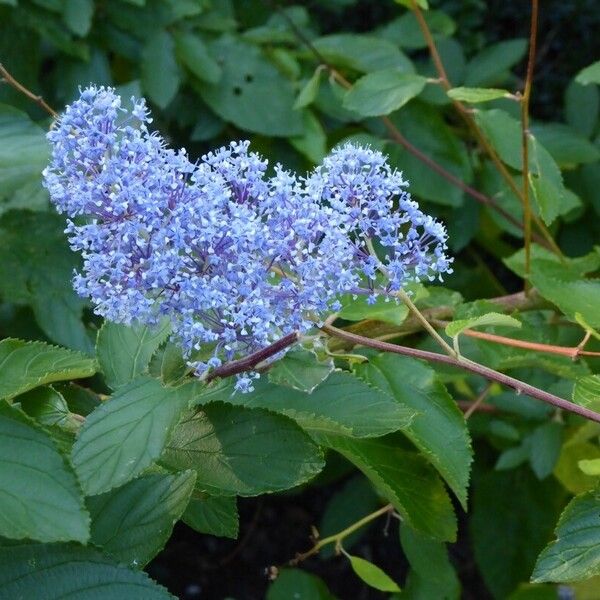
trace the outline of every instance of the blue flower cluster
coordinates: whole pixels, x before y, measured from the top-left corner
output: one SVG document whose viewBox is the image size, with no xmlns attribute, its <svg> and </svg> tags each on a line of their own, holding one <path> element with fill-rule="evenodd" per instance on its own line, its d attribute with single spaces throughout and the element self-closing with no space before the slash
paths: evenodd
<svg viewBox="0 0 600 600">
<path fill-rule="evenodd" d="M 447 234 L 443 226 L 420 211 L 408 193 L 401 174 L 391 169 L 382 153 L 348 144 L 338 148 L 311 174 L 301 179 L 277 165 L 269 175 L 267 162 L 249 150 L 249 142 L 232 143 L 192 163 L 185 151 L 168 149 L 163 138 L 148 129 L 151 119 L 143 100 L 134 100 L 127 111 L 113 88 L 89 87 L 71 104 L 48 134 L 52 147 L 52 162 L 44 172 L 45 184 L 57 209 L 69 216 L 67 230 L 72 248 L 83 255 L 83 268 L 73 281 L 78 294 L 91 298 L 97 313 L 116 322 L 153 324 L 166 315 L 171 320 L 173 335 L 199 376 L 228 361 L 261 349 L 288 333 L 309 331 L 327 312 L 339 310 L 339 294 L 393 294 L 411 280 L 433 279 L 451 271 L 450 261 L 445 255 Z M 252 388 L 254 373 L 240 376 L 236 385 L 242 392 Z M 374 242 L 380 255 L 374 255 Z"/>
</svg>

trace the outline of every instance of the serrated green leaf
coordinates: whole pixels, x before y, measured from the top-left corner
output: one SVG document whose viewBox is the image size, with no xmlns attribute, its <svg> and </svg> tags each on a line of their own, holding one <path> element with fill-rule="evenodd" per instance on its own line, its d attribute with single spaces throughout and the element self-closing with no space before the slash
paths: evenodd
<svg viewBox="0 0 600 600">
<path fill-rule="evenodd" d="M 448 324 L 445 329 L 445 333 L 452 338 L 456 337 L 466 329 L 472 329 L 477 327 L 494 326 L 521 327 L 521 323 L 517 319 L 501 313 L 492 312 L 483 315 L 466 319 L 455 320 Z"/>
<path fill-rule="evenodd" d="M 222 70 L 220 66 L 210 54 L 205 44 L 200 36 L 196 34 L 185 32 L 177 32 L 174 37 L 177 56 L 182 63 L 199 79 L 213 84 L 218 82 L 222 75 Z"/>
<path fill-rule="evenodd" d="M 365 319 L 372 319 L 396 325 L 401 325 L 405 320 L 408 315 L 408 309 L 406 305 L 385 297 L 381 295 L 376 298 L 374 303 L 370 304 L 368 298 L 362 295 L 354 299 L 351 294 L 341 296 L 340 301 L 343 307 L 338 314 L 340 318 L 352 321 L 359 321 Z"/>
<path fill-rule="evenodd" d="M 168 467 L 177 469 L 190 468 L 197 471 L 196 489 L 217 496 L 251 496 L 288 489 L 305 482 L 317 474 L 324 465 L 320 450 L 300 428 L 290 419 L 258 409 L 250 409 L 215 403 L 207 406 L 198 412 L 190 411 L 182 418 L 167 446 L 161 462 Z"/>
<path fill-rule="evenodd" d="M 86 494 L 91 495 L 99 494 L 125 483 L 143 471 L 159 458 L 185 406 L 185 401 L 171 388 L 165 388 L 156 380 L 146 377 L 142 377 L 119 389 L 117 393 L 88 416 L 73 447 L 72 461 Z"/>
<path fill-rule="evenodd" d="M 261 408 L 280 413 L 295 420 L 300 426 L 308 431 L 314 436 L 329 434 L 363 437 L 376 437 L 408 427 L 416 412 L 399 404 L 388 394 L 369 385 L 347 372 L 338 371 L 333 373 L 310 394 L 270 384 L 261 379 L 255 383 L 255 392 L 244 394 L 234 394 L 232 385 L 228 384 L 217 387 L 199 390 L 199 394 L 190 388 L 193 404 L 202 405 L 209 402 L 218 401 L 250 408 Z"/>
<path fill-rule="evenodd" d="M 301 90 L 296 99 L 293 106 L 294 109 L 299 109 L 310 105 L 316 98 L 319 88 L 322 70 L 321 68 L 317 68 L 313 74 Z"/>
<path fill-rule="evenodd" d="M 586 377 L 579 379 L 574 386 L 572 396 L 573 402 L 577 404 L 598 412 L 600 409 L 600 375 L 591 375 Z"/>
<path fill-rule="evenodd" d="M 437 380 L 433 369 L 416 360 L 389 354 L 381 354 L 371 358 L 368 363 L 355 366 L 355 373 L 367 382 L 393 397 L 399 405 L 417 411 L 417 416 L 401 432 L 409 438 L 446 480 L 463 505 L 466 503 L 472 453 L 468 431 L 462 414 L 442 384 Z"/>
<path fill-rule="evenodd" d="M 185 377 L 191 370 L 183 357 L 181 348 L 174 343 L 168 342 L 156 351 L 152 358 L 148 367 L 148 371 L 151 376 L 155 378 L 161 379 L 164 384 L 174 386 L 182 383 Z"/>
<path fill-rule="evenodd" d="M 302 348 L 298 348 L 290 351 L 281 359 L 277 361 L 269 371 L 269 381 L 274 384 L 295 389 L 304 392 L 309 393 L 313 392 L 315 388 L 325 380 L 334 369 L 333 360 L 329 358 L 325 360 L 318 360 L 314 352 Z"/>
<path fill-rule="evenodd" d="M 80 422 L 74 419 L 64 397 L 57 390 L 50 386 L 42 386 L 29 391 L 24 394 L 19 395 L 18 401 L 23 411 L 43 426 L 57 426 L 73 432 L 79 428 Z"/>
<path fill-rule="evenodd" d="M 576 497 L 567 505 L 558 522 L 555 532 L 557 539 L 549 544 L 541 553 L 536 564 L 532 577 L 533 582 L 562 582 L 583 580 L 600 574 L 600 522 L 598 515 L 600 508 L 600 491 L 594 490 Z"/>
<path fill-rule="evenodd" d="M 503 89 L 491 88 L 456 87 L 449 90 L 447 93 L 449 97 L 455 100 L 472 103 L 480 103 L 510 96 L 509 92 Z"/>
<path fill-rule="evenodd" d="M 130 382 L 137 377 L 147 371 L 152 356 L 161 344 L 165 341 L 170 331 L 170 323 L 168 319 L 164 319 L 156 328 L 145 325 L 134 325 L 130 326 L 106 321 L 98 333 L 96 348 L 97 357 L 106 382 L 112 389 L 116 389 Z"/>
<path fill-rule="evenodd" d="M 347 555 L 353 570 L 357 576 L 369 586 L 375 589 L 385 592 L 400 592 L 399 586 L 380 568 L 374 564 L 358 556 Z"/>
<path fill-rule="evenodd" d="M 224 72 L 218 83 L 203 85 L 196 90 L 209 107 L 223 119 L 234 124 L 242 129 L 270 136 L 289 136 L 300 135 L 303 131 L 303 123 L 301 113 L 292 109 L 294 101 L 294 89 L 290 81 L 283 76 L 274 65 L 269 62 L 259 47 L 229 36 L 223 36 L 210 46 L 211 53 L 222 66 Z"/>
<path fill-rule="evenodd" d="M 152 34 L 143 50 L 141 68 L 141 79 L 144 90 L 148 96 L 155 104 L 164 109 L 173 100 L 180 86 L 180 74 L 178 65 L 175 58 L 175 45 L 172 37 L 169 32 L 162 30 Z"/>
<path fill-rule="evenodd" d="M 385 116 L 399 109 L 423 90 L 426 84 L 426 78 L 412 73 L 402 72 L 396 69 L 387 69 L 370 73 L 358 80 L 346 94 L 343 101 L 343 107 L 364 116 Z"/>
<path fill-rule="evenodd" d="M 89 537 L 89 516 L 84 507 L 82 494 L 73 471 L 48 434 L 22 413 L 0 400 L 0 535 L 15 539 L 30 539 L 45 542 L 76 540 L 85 543 Z"/>
<path fill-rule="evenodd" d="M 201 533 L 213 535 L 221 537 L 237 538 L 239 529 L 239 519 L 235 497 L 202 495 L 198 497 L 193 496 L 190 501 L 181 519 L 191 528 Z"/>
<path fill-rule="evenodd" d="M 0 589 L 6 598 L 34 598 L 38 600 L 60 600 L 70 597 L 79 600 L 117 599 L 138 600 L 176 600 L 167 590 L 153 582 L 145 573 L 128 569 L 113 562 L 95 549 L 74 544 L 40 544 L 0 548 Z"/>
<path fill-rule="evenodd" d="M 90 541 L 103 549 L 105 553 L 120 563 L 133 567 L 143 567 L 160 551 L 170 536 L 173 527 L 186 508 L 194 486 L 195 474 L 192 470 L 173 474 L 151 474 L 140 477 L 116 489 L 101 495 L 88 498 L 86 502 L 92 519 Z"/>
<path fill-rule="evenodd" d="M 600 84 L 600 59 L 580 71 L 575 78 L 575 81 L 583 85 L 594 84 Z"/>
<path fill-rule="evenodd" d="M 414 528 L 435 539 L 453 541 L 456 536 L 456 520 L 450 500 L 441 481 L 422 456 L 410 451 L 404 450 L 394 436 L 374 439 L 355 439 L 336 436 L 323 436 L 320 440 L 323 444 L 337 451 L 350 461 L 370 479 L 380 493 L 391 502 L 404 519 Z"/>
<path fill-rule="evenodd" d="M 57 381 L 89 377 L 95 373 L 96 369 L 95 361 L 86 357 L 81 353 L 49 345 L 42 342 L 28 342 L 10 338 L 0 341 L 0 398 L 11 398 L 35 387 Z"/>
<path fill-rule="evenodd" d="M 289 600 L 292 598 L 295 600 L 336 600 L 334 596 L 330 593 L 323 581 L 315 575 L 299 569 L 284 568 L 279 574 L 277 578 L 270 586 L 267 591 L 266 600 Z"/>
</svg>

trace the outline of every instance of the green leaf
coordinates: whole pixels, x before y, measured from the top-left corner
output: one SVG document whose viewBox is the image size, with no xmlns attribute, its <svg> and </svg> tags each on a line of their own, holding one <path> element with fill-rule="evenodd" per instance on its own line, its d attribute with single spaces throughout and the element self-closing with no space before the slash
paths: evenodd
<svg viewBox="0 0 600 600">
<path fill-rule="evenodd" d="M 382 116 L 390 114 L 404 105 L 410 100 L 418 95 L 425 88 L 426 78 L 415 74 L 402 72 L 395 69 L 387 69 L 370 73 L 359 79 L 345 95 L 343 103 L 344 108 L 355 112 L 363 116 Z"/>
<path fill-rule="evenodd" d="M 565 443 L 562 448 L 557 462 L 554 469 L 554 475 L 564 488 L 573 494 L 580 494 L 596 487 L 598 482 L 595 477 L 591 476 L 580 468 L 581 461 L 586 460 L 595 460 L 600 458 L 600 448 L 595 444 L 585 441 L 578 441 L 572 439 Z"/>
<path fill-rule="evenodd" d="M 575 321 L 577 312 L 591 327 L 600 328 L 600 314 L 597 309 L 600 304 L 600 280 L 583 279 L 575 272 L 568 267 L 551 261 L 543 260 L 534 260 L 532 264 L 532 272 L 529 279 L 543 297 L 557 306 L 566 316 Z"/>
<path fill-rule="evenodd" d="M 245 130 L 270 136 L 292 136 L 301 134 L 303 130 L 302 116 L 300 112 L 293 110 L 294 96 L 294 89 L 291 82 L 282 75 L 267 59 L 259 47 L 228 36 L 223 36 L 210 46 L 211 53 L 223 67 L 223 75 L 217 84 L 205 84 L 197 88 L 198 93 L 210 108 L 223 119 Z"/>
<path fill-rule="evenodd" d="M 162 463 L 173 469 L 191 468 L 197 471 L 196 489 L 217 496 L 251 496 L 287 489 L 308 481 L 322 469 L 324 464 L 320 450 L 292 420 L 263 410 L 234 407 L 222 404 L 212 404 L 197 412 L 188 412 L 177 426 L 162 458 Z"/>
<path fill-rule="evenodd" d="M 578 465 L 581 471 L 586 475 L 595 477 L 600 476 L 600 458 L 599 458 L 589 460 L 585 459 L 579 461 Z"/>
<path fill-rule="evenodd" d="M 575 81 L 571 81 L 565 90 L 564 99 L 564 114 L 567 123 L 580 134 L 586 137 L 591 137 L 595 131 L 600 111 L 600 92 L 598 86 L 594 85 L 585 86 Z"/>
<path fill-rule="evenodd" d="M 219 496 L 209 496 L 203 495 L 199 497 L 193 496 L 190 501 L 183 515 L 182 520 L 191 528 L 201 533 L 213 535 L 221 537 L 237 538 L 239 530 L 239 519 L 235 497 Z"/>
<path fill-rule="evenodd" d="M 406 522 L 416 529 L 436 539 L 453 541 L 456 536 L 456 520 L 450 500 L 440 479 L 422 457 L 413 452 L 402 449 L 401 445 L 395 436 L 373 439 L 354 439 L 335 436 L 323 436 L 320 441 L 344 456 L 368 477 L 380 493 L 391 502 Z"/>
<path fill-rule="evenodd" d="M 486 47 L 468 63 L 465 78 L 465 85 L 471 87 L 487 87 L 506 80 L 506 72 L 523 58 L 527 49 L 527 40 L 519 38 L 518 39 L 506 40 Z"/>
<path fill-rule="evenodd" d="M 521 323 L 516 319 L 504 314 L 494 312 L 490 312 L 483 315 L 466 319 L 455 320 L 448 324 L 445 329 L 445 333 L 450 337 L 455 338 L 466 329 L 472 329 L 477 327 L 492 326 L 504 326 L 521 328 Z"/>
<path fill-rule="evenodd" d="M 87 495 L 99 494 L 121 485 L 138 475 L 159 458 L 169 437 L 180 417 L 185 401 L 172 389 L 162 387 L 158 381 L 142 376 L 120 390 L 88 416 L 73 447 L 72 461 L 81 483 Z"/>
<path fill-rule="evenodd" d="M 339 67 L 348 68 L 365 73 L 387 69 L 394 69 L 407 73 L 414 73 L 414 67 L 411 62 L 398 48 L 395 44 L 386 40 L 362 34 L 343 33 L 324 36 L 313 40 L 313 45 L 322 56 L 329 62 Z"/>
<path fill-rule="evenodd" d="M 194 486 L 195 474 L 192 470 L 173 474 L 151 474 L 140 477 L 116 489 L 101 495 L 88 498 L 87 504 L 92 520 L 90 541 L 116 560 L 131 567 L 143 567 L 160 551 L 169 538 L 173 527 L 185 510 Z"/>
<path fill-rule="evenodd" d="M 196 34 L 185 32 L 179 32 L 175 34 L 175 42 L 176 52 L 179 59 L 199 80 L 214 84 L 218 82 L 222 75 L 222 70 L 220 66 L 210 54 L 205 44 L 200 36 Z"/>
<path fill-rule="evenodd" d="M 28 342 L 10 338 L 0 341 L 0 398 L 11 398 L 35 387 L 57 381 L 89 377 L 96 372 L 96 362 L 80 353 L 46 344 L 42 342 Z"/>
<path fill-rule="evenodd" d="M 577 404 L 598 412 L 600 411 L 600 375 L 592 375 L 579 379 L 576 383 L 573 389 L 572 400 Z"/>
<path fill-rule="evenodd" d="M 377 30 L 377 35 L 395 44 L 398 44 L 401 48 L 414 49 L 426 48 L 427 44 L 414 13 L 408 10 L 406 13 L 383 26 Z M 438 10 L 430 10 L 423 14 L 428 27 L 431 32 L 434 39 L 438 39 L 451 36 L 455 33 L 457 27 L 453 19 L 443 12 Z"/>
<path fill-rule="evenodd" d="M 288 139 L 289 143 L 299 152 L 315 164 L 321 163 L 326 153 L 326 145 L 327 141 L 326 134 L 320 121 L 311 110 L 305 110 L 303 117 L 304 131 L 302 135 L 298 136 L 293 136 Z"/>
<path fill-rule="evenodd" d="M 169 319 L 164 319 L 158 326 L 136 325 L 128 326 L 111 322 L 106 320 L 98 334 L 96 349 L 97 357 L 106 382 L 112 389 L 116 389 L 126 384 L 147 371 L 152 356 L 169 335 L 170 329 Z"/>
<path fill-rule="evenodd" d="M 71 284 L 74 269 L 79 266 L 79 258 L 70 249 L 64 234 L 65 219 L 53 213 L 35 213 L 19 210 L 6 213 L 0 217 L 0 295 L 5 301 L 30 305 L 33 310 L 36 320 L 46 335 L 55 342 L 93 355 L 93 344 L 81 320 L 82 311 L 87 302 L 77 296 Z"/>
<path fill-rule="evenodd" d="M 559 123 L 541 123 L 531 127 L 536 139 L 540 141 L 560 167 L 571 167 L 580 164 L 597 162 L 600 158 L 600 150 L 583 136 L 572 128 L 567 125 Z"/>
<path fill-rule="evenodd" d="M 316 98 L 319 88 L 322 70 L 321 68 L 317 68 L 311 77 L 301 90 L 296 99 L 293 106 L 294 109 L 299 109 L 310 105 Z"/>
<path fill-rule="evenodd" d="M 416 360 L 391 354 L 379 354 L 365 363 L 355 367 L 356 374 L 367 382 L 393 397 L 401 406 L 417 411 L 417 416 L 401 432 L 409 438 L 446 480 L 463 505 L 466 503 L 472 453 L 469 435 L 463 416 L 443 385 L 437 380 L 433 369 Z"/>
<path fill-rule="evenodd" d="M 556 483 L 550 477 L 540 482 L 528 469 L 483 473 L 474 483 L 472 514 L 469 525 L 476 561 L 487 587 L 495 598 L 507 598 L 520 582 L 528 580 L 537 556 L 549 538 L 553 524 L 557 518 L 564 497 Z"/>
<path fill-rule="evenodd" d="M 175 386 L 181 383 L 190 370 L 183 357 L 181 348 L 174 343 L 168 342 L 156 351 L 152 358 L 148 367 L 148 371 L 151 376 L 155 378 L 161 379 L 164 384 Z"/>
<path fill-rule="evenodd" d="M 166 589 L 156 584 L 144 572 L 130 570 L 113 562 L 92 548 L 71 544 L 43 544 L 0 548 L 0 589 L 6 598 L 34 598 L 38 600 L 60 600 L 71 597 L 80 600 L 116 599 L 139 600 L 174 600 L 175 597 L 168 593 Z"/>
<path fill-rule="evenodd" d="M 429 6 L 428 4 L 428 0 L 414 0 L 416 5 L 422 9 L 424 10 L 428 10 Z M 412 10 L 413 6 L 411 0 L 395 0 L 396 3 L 406 7 Z"/>
<path fill-rule="evenodd" d="M 405 304 L 395 302 L 381 295 L 376 298 L 374 303 L 370 304 L 367 297 L 360 295 L 355 299 L 349 294 L 342 296 L 340 299 L 342 307 L 338 315 L 340 318 L 352 321 L 360 321 L 366 319 L 372 319 L 396 325 L 401 325 L 405 320 L 408 315 L 408 309 Z"/>
<path fill-rule="evenodd" d="M 50 386 L 46 386 L 33 389 L 19 396 L 18 401 L 23 411 L 42 425 L 47 426 L 58 426 L 72 432 L 76 431 L 81 423 L 73 418 L 65 399 L 57 390 Z"/>
<path fill-rule="evenodd" d="M 323 361 L 318 360 L 314 352 L 301 348 L 297 348 L 289 352 L 281 359 L 276 362 L 269 371 L 269 381 L 274 384 L 295 389 L 304 392 L 309 393 L 313 392 L 315 388 L 325 380 L 334 369 L 333 360 L 329 358 Z"/>
<path fill-rule="evenodd" d="M 44 542 L 77 540 L 85 543 L 89 537 L 89 516 L 85 509 L 80 489 L 73 471 L 48 434 L 22 413 L 0 400 L 0 535 L 15 539 L 30 539 Z"/>
<path fill-rule="evenodd" d="M 475 103 L 485 102 L 510 96 L 509 92 L 503 89 L 491 88 L 456 87 L 447 91 L 447 95 L 452 99 L 464 102 Z"/>
<path fill-rule="evenodd" d="M 446 600 L 458 600 L 460 596 L 460 582 L 448 556 L 446 545 L 431 539 L 405 525 L 400 526 L 400 539 L 404 553 L 412 569 L 412 573 L 406 585 L 406 594 L 418 587 L 423 590 L 423 596 L 416 595 L 417 598 L 442 598 Z M 414 597 L 409 594 L 410 599 Z"/>
<path fill-rule="evenodd" d="M 530 438 L 530 463 L 534 472 L 539 479 L 543 479 L 549 476 L 553 471 L 559 457 L 561 449 L 563 428 L 560 423 L 552 422 L 548 422 L 536 428 Z"/>
<path fill-rule="evenodd" d="M 162 30 L 153 33 L 143 50 L 141 68 L 141 78 L 143 87 L 149 98 L 162 109 L 166 108 L 176 95 L 180 85 L 180 72 L 175 56 L 175 45 L 172 37 L 169 32 Z"/>
<path fill-rule="evenodd" d="M 399 592 L 400 588 L 382 569 L 370 562 L 358 556 L 347 555 L 355 574 L 368 585 L 373 588 L 385 592 Z"/>
<path fill-rule="evenodd" d="M 539 556 L 532 577 L 533 582 L 562 582 L 583 580 L 600 574 L 600 523 L 598 516 L 600 509 L 600 490 L 593 490 L 574 498 L 567 506 L 561 515 L 556 528 L 556 540 L 550 543 Z"/>
<path fill-rule="evenodd" d="M 201 405 L 215 401 L 219 401 L 250 408 L 261 408 L 280 413 L 294 420 L 313 435 L 330 434 L 360 437 L 375 437 L 406 428 L 410 423 L 415 414 L 413 410 L 397 403 L 390 395 L 371 386 L 347 372 L 335 371 L 310 394 L 270 384 L 261 379 L 255 383 L 255 392 L 244 394 L 234 394 L 231 384 L 200 390 L 200 394 L 196 395 L 194 388 L 190 387 L 194 404 Z"/>
<path fill-rule="evenodd" d="M 45 131 L 33 122 L 26 114 L 9 106 L 0 104 L 0 198 L 5 198 L 34 179 L 41 188 L 41 173 L 49 158 L 49 145 L 45 138 Z"/>
<path fill-rule="evenodd" d="M 94 11 L 94 4 L 93 0 L 65 0 L 63 16 L 65 23 L 70 30 L 78 36 L 83 37 L 87 35 L 91 27 Z"/>
<path fill-rule="evenodd" d="M 277 578 L 269 587 L 266 596 L 266 600 L 289 600 L 293 598 L 295 600 L 335 600 L 335 597 L 330 593 L 325 584 L 321 579 L 314 575 L 305 571 L 298 569 L 284 568 L 279 574 Z"/>
<path fill-rule="evenodd" d="M 583 85 L 596 84 L 600 85 L 600 59 L 580 71 L 575 78 L 575 81 Z"/>
</svg>

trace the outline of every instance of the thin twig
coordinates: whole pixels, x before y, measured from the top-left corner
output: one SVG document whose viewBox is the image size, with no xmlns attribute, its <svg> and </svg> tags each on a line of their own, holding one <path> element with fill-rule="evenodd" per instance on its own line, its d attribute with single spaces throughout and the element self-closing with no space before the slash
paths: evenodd
<svg viewBox="0 0 600 600">
<path fill-rule="evenodd" d="M 469 419 L 470 416 L 476 411 L 482 408 L 482 404 L 488 395 L 493 384 L 489 383 L 481 393 L 477 397 L 471 404 L 465 412 L 464 415 L 465 420 Z"/>
<path fill-rule="evenodd" d="M 514 389 L 518 394 L 522 393 L 557 407 L 579 415 L 596 422 L 600 423 L 600 414 L 566 400 L 514 378 L 485 366 L 464 358 L 456 359 L 450 356 L 393 344 L 361 336 L 330 326 L 323 326 L 322 330 L 332 336 L 346 340 L 354 344 L 369 347 L 385 352 L 389 352 L 437 363 L 447 364 L 470 372 Z"/>
<path fill-rule="evenodd" d="M 43 109 L 54 118 L 58 118 L 58 113 L 51 108 L 45 101 L 42 96 L 33 93 L 11 75 L 1 62 L 0 64 L 0 75 L 5 82 L 16 90 L 24 95 L 40 106 Z"/>
</svg>

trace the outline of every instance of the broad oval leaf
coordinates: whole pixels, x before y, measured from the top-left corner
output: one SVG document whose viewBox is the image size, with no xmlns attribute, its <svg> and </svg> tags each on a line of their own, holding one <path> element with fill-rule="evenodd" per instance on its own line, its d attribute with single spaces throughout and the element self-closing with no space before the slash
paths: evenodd
<svg viewBox="0 0 600 600">
<path fill-rule="evenodd" d="M 470 438 L 463 416 L 444 386 L 436 379 L 434 370 L 419 361 L 390 354 L 381 354 L 369 359 L 369 363 L 364 363 L 355 367 L 356 374 L 367 382 L 391 396 L 402 406 L 417 411 L 417 415 L 402 432 L 409 438 L 446 480 L 463 505 L 466 503 L 472 453 Z"/>
<path fill-rule="evenodd" d="M 288 489 L 307 481 L 317 474 L 324 466 L 322 454 L 312 440 L 290 419 L 258 409 L 249 409 L 217 403 L 205 407 L 199 412 L 189 411 L 176 428 L 161 461 L 165 465 L 173 469 L 192 468 L 198 473 L 196 484 L 197 489 L 216 496 L 251 496 Z"/>
<path fill-rule="evenodd" d="M 173 100 L 179 88 L 181 79 L 179 69 L 175 56 L 175 45 L 171 34 L 165 30 L 153 32 L 143 50 L 141 67 L 143 87 L 149 98 L 161 108 L 165 108 Z"/>
<path fill-rule="evenodd" d="M 128 569 L 115 563 L 93 548 L 72 544 L 39 544 L 0 548 L 0 588 L 5 598 L 29 598 L 39 600 L 59 600 L 67 598 L 76 598 L 80 600 L 119 599 L 136 600 L 176 600 L 167 590 L 153 582 L 145 573 Z"/>
<path fill-rule="evenodd" d="M 54 346 L 41 342 L 29 342 L 11 338 L 0 341 L 0 398 L 10 398 L 41 385 L 58 381 L 89 377 L 96 373 L 96 365 L 95 361 L 78 352 Z"/>
<path fill-rule="evenodd" d="M 426 78 L 416 74 L 402 72 L 396 69 L 388 69 L 367 74 L 356 82 L 344 97 L 343 107 L 366 117 L 373 116 L 385 116 L 400 108 L 413 98 L 420 94 L 426 84 Z"/>
<path fill-rule="evenodd" d="M 165 318 L 161 323 L 154 327 L 143 325 L 134 325 L 130 326 L 106 321 L 98 333 L 96 348 L 97 357 L 106 382 L 112 389 L 116 389 L 128 383 L 146 371 L 153 355 L 160 345 L 168 336 L 170 329 L 169 321 Z"/>
<path fill-rule="evenodd" d="M 359 578 L 363 580 L 366 584 L 375 589 L 385 592 L 400 592 L 399 586 L 378 566 L 360 557 L 351 555 L 347 555 L 353 570 Z"/>
<path fill-rule="evenodd" d="M 239 518 L 237 507 L 236 498 L 227 496 L 210 496 L 203 494 L 194 494 L 181 519 L 191 528 L 201 533 L 222 537 L 237 538 L 239 529 Z"/>
<path fill-rule="evenodd" d="M 600 85 L 600 59 L 580 71 L 575 78 L 575 81 L 583 85 L 594 84 Z"/>
<path fill-rule="evenodd" d="M 541 553 L 536 564 L 532 577 L 532 581 L 539 582 L 549 581 L 554 582 L 563 582 L 583 580 L 600 574 L 600 490 L 594 490 L 575 497 L 569 504 L 561 515 L 556 528 L 556 540 L 550 543 Z"/>
<path fill-rule="evenodd" d="M 170 536 L 173 527 L 186 508 L 192 492 L 196 475 L 192 470 L 173 474 L 151 474 L 140 477 L 120 487 L 104 494 L 88 498 L 87 504 L 92 520 L 90 541 L 119 562 L 134 567 L 143 567 L 160 551 Z"/>
<path fill-rule="evenodd" d="M 48 434 L 22 413 L 0 400 L 0 535 L 15 539 L 29 539 L 47 542 L 72 540 L 86 542 L 89 537 L 89 516 L 84 506 L 81 491 L 72 468 L 61 454 Z"/>
<path fill-rule="evenodd" d="M 521 60 L 527 49 L 527 40 L 522 38 L 507 40 L 486 47 L 469 62 L 467 66 L 465 78 L 465 85 L 472 87 L 483 87 L 500 83 L 506 78 L 507 71 Z"/>
<path fill-rule="evenodd" d="M 179 59 L 193 74 L 201 80 L 210 83 L 214 83 L 218 82 L 222 74 L 222 70 L 220 66 L 210 54 L 205 44 L 200 36 L 196 34 L 185 32 L 179 32 L 175 34 L 175 42 L 176 52 Z"/>
<path fill-rule="evenodd" d="M 100 406 L 89 415 L 80 431 L 72 451 L 72 461 L 81 483 L 87 495 L 99 494 L 125 483 L 143 471 L 159 458 L 172 431 L 179 419 L 185 403 L 175 390 L 162 387 L 158 381 L 145 376 L 122 388 L 111 398 Z"/>
<path fill-rule="evenodd" d="M 281 359 L 275 362 L 269 371 L 269 381 L 274 384 L 295 389 L 303 392 L 310 393 L 321 383 L 325 380 L 334 369 L 333 361 L 330 357 L 320 362 L 314 352 L 301 348 L 297 348 L 290 351 Z"/>
</svg>

